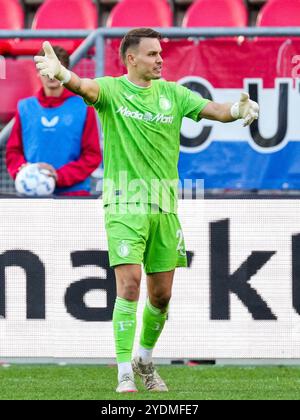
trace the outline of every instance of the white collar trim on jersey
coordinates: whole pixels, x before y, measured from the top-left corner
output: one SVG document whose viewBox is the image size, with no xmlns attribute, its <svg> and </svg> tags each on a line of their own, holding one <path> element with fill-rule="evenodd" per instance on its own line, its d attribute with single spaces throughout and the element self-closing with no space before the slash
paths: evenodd
<svg viewBox="0 0 300 420">
<path fill-rule="evenodd" d="M 129 83 L 134 86 L 141 89 L 147 89 L 151 88 L 151 85 L 147 87 L 143 87 L 136 84 L 132 82 L 128 79 L 128 75 L 124 75 L 124 76 Z"/>
</svg>

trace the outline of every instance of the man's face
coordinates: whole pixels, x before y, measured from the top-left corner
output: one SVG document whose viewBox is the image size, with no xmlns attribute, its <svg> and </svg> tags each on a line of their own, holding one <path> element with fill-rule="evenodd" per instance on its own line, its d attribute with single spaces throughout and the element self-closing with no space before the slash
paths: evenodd
<svg viewBox="0 0 300 420">
<path fill-rule="evenodd" d="M 56 90 L 57 89 L 61 86 L 60 81 L 59 81 L 56 79 L 52 80 L 50 79 L 46 76 L 40 76 L 40 78 L 42 85 L 44 89 L 52 90 Z"/>
<path fill-rule="evenodd" d="M 161 56 L 162 50 L 159 39 L 153 38 L 142 38 L 139 45 L 136 47 L 128 50 L 128 56 L 127 54 L 128 64 L 134 68 L 138 76 L 145 80 L 153 80 L 160 79 L 161 77 L 163 60 Z"/>
</svg>

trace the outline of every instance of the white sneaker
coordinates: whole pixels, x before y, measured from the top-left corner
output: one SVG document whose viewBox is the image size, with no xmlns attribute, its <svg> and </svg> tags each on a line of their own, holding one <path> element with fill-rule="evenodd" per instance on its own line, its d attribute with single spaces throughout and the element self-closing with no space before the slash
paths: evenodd
<svg viewBox="0 0 300 420">
<path fill-rule="evenodd" d="M 136 356 L 132 362 L 132 366 L 133 370 L 136 374 L 140 376 L 145 386 L 148 391 L 157 392 L 168 392 L 168 389 L 165 383 L 156 371 L 152 362 L 147 364 L 143 364 L 140 357 Z"/>
<path fill-rule="evenodd" d="M 137 389 L 134 382 L 133 378 L 129 375 L 124 375 L 119 383 L 117 388 L 116 391 L 118 393 L 122 393 L 137 392 Z"/>
</svg>

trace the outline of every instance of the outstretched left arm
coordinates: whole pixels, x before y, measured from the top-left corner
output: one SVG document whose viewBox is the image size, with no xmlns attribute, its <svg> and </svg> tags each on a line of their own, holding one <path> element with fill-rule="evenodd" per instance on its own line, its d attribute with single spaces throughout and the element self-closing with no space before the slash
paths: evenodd
<svg viewBox="0 0 300 420">
<path fill-rule="evenodd" d="M 249 99 L 249 93 L 242 93 L 239 102 L 234 103 L 227 103 L 221 104 L 214 102 L 210 102 L 201 112 L 200 116 L 203 118 L 223 122 L 223 123 L 232 122 L 238 119 L 244 119 L 244 127 L 250 125 L 254 120 L 258 119 L 259 113 L 259 105 L 255 102 Z"/>
</svg>

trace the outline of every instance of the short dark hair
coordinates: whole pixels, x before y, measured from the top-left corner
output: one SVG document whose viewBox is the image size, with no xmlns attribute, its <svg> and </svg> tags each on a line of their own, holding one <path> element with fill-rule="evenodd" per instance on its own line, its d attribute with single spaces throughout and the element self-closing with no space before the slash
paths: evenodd
<svg viewBox="0 0 300 420">
<path fill-rule="evenodd" d="M 60 62 L 61 62 L 64 67 L 68 68 L 70 63 L 70 57 L 68 53 L 65 49 L 61 47 L 56 45 L 57 46 L 53 46 L 53 49 Z M 37 55 L 42 56 L 46 55 L 45 54 L 44 50 L 42 48 L 38 53 Z"/>
<path fill-rule="evenodd" d="M 131 47 L 136 47 L 139 45 L 142 38 L 155 38 L 159 40 L 161 40 L 161 34 L 158 32 L 150 28 L 138 28 L 130 30 L 127 34 L 126 34 L 122 40 L 120 47 L 120 55 L 124 63 L 125 63 L 127 50 Z"/>
</svg>

